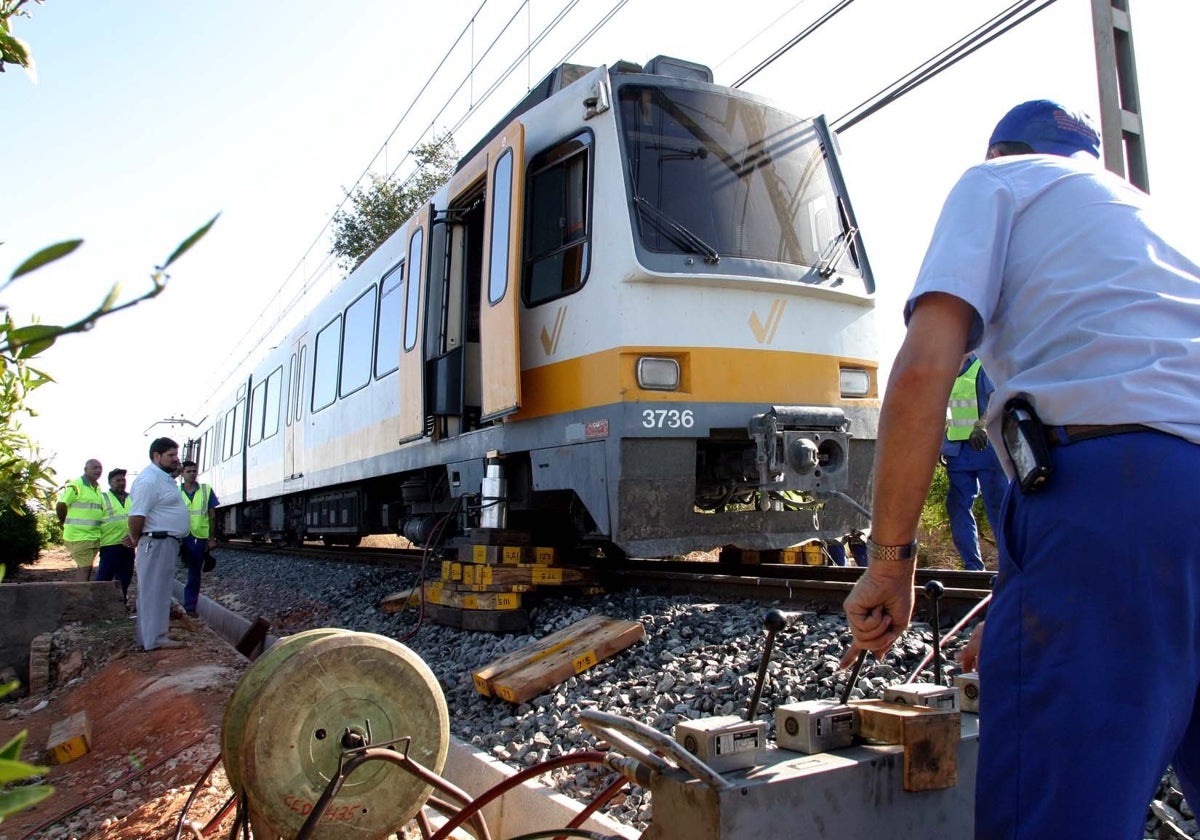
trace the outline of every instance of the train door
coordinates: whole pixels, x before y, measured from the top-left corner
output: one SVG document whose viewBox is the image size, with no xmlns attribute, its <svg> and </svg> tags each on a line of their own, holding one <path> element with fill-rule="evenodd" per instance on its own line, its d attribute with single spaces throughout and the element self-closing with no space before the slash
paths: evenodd
<svg viewBox="0 0 1200 840">
<path fill-rule="evenodd" d="M 480 358 L 480 307 L 486 191 L 487 155 L 485 150 L 461 167 L 449 184 L 447 208 L 435 212 L 431 229 L 425 333 L 426 406 L 435 439 L 453 437 L 480 425 L 481 397 Z"/>
<path fill-rule="evenodd" d="M 427 205 L 410 224 L 407 233 L 407 256 L 404 271 L 404 312 L 400 360 L 398 425 L 399 443 L 419 439 L 427 433 L 425 402 L 424 348 L 421 339 L 423 324 L 420 315 L 420 299 L 425 274 L 428 232 L 431 226 L 432 205 Z"/>
<path fill-rule="evenodd" d="M 480 337 L 482 348 L 482 420 L 495 419 L 514 412 L 520 407 L 520 365 L 518 316 L 521 261 L 520 257 L 524 160 L 524 126 L 515 120 L 488 147 L 488 179 L 486 221 L 482 245 L 484 261 L 480 305 Z"/>
<path fill-rule="evenodd" d="M 303 477 L 304 425 L 302 415 L 305 402 L 301 397 L 305 380 L 304 372 L 306 359 L 306 342 L 307 336 L 305 332 L 294 343 L 289 357 L 288 390 L 288 400 L 285 415 L 286 420 L 285 445 L 285 489 L 293 489 L 286 486 L 286 482 L 295 482 Z"/>
</svg>

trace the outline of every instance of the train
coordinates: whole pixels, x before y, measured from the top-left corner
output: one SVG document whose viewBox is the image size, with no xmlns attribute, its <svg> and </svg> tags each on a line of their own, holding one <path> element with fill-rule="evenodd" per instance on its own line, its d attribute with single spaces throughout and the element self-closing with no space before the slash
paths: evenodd
<svg viewBox="0 0 1200 840">
<path fill-rule="evenodd" d="M 290 543 L 313 540 L 353 546 L 370 534 L 398 534 L 423 547 L 476 528 L 536 535 L 537 541 L 606 556 L 667 557 L 726 546 L 771 550 L 864 529 L 879 411 L 874 281 L 839 161 L 836 138 L 822 117 L 794 117 L 760 96 L 715 84 L 709 67 L 660 55 L 641 65 L 626 60 L 598 68 L 565 63 L 552 71 L 460 160 L 448 182 L 276 344 L 253 351 L 250 368 L 222 386 L 184 450 L 219 495 L 219 534 Z"/>
</svg>

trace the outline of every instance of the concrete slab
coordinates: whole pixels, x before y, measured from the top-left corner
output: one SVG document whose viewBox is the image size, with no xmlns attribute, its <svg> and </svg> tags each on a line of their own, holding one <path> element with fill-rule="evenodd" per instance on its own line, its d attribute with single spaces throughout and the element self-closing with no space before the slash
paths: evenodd
<svg viewBox="0 0 1200 840">
<path fill-rule="evenodd" d="M 125 615 L 119 583 L 115 581 L 93 582 L 56 581 L 0 584 L 0 616 L 5 616 L 0 628 L 0 670 L 9 667 L 14 669 L 23 683 L 28 683 L 29 644 L 38 635 L 52 632 L 63 624 L 74 622 L 87 623 L 120 618 Z"/>
</svg>

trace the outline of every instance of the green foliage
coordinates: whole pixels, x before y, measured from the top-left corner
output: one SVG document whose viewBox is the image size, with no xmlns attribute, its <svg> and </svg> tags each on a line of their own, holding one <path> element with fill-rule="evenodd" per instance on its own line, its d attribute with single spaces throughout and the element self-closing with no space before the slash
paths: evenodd
<svg viewBox="0 0 1200 840">
<path fill-rule="evenodd" d="M 19 515 L 27 514 L 30 503 L 36 502 L 49 507 L 56 477 L 46 458 L 41 458 L 37 446 L 22 430 L 21 419 L 36 415 L 26 402 L 31 391 L 52 381 L 51 376 L 29 365 L 29 360 L 48 349 L 63 335 L 88 331 L 101 318 L 132 307 L 161 293 L 169 277 L 166 270 L 210 230 L 216 220 L 215 216 L 179 244 L 164 263 L 151 273 L 152 289 L 128 301 L 119 304 L 120 284 L 113 285 L 98 306 L 78 320 L 65 326 L 35 324 L 17 325 L 4 304 L 0 302 L 0 410 L 0 509 Z M 72 253 L 83 241 L 75 239 L 58 243 L 42 249 L 22 262 L 0 286 L 0 292 L 19 279 L 25 280 L 35 271 Z M 0 5 L 0 17 L 5 6 Z"/>
<path fill-rule="evenodd" d="M 948 474 L 944 466 L 938 464 L 935 469 L 929 491 L 923 507 L 920 519 L 920 526 L 929 531 L 944 531 L 949 539 L 949 519 L 946 509 L 946 499 L 949 487 Z M 987 517 L 981 494 L 976 496 L 972 509 L 981 535 L 991 535 L 991 524 Z"/>
<path fill-rule="evenodd" d="M 357 187 L 353 193 L 347 193 L 352 206 L 350 210 L 339 210 L 333 217 L 333 240 L 330 253 L 338 257 L 338 263 L 345 270 L 352 271 L 406 221 L 414 215 L 425 201 L 451 177 L 456 163 L 457 152 L 452 135 L 447 131 L 418 146 L 413 153 L 418 163 L 416 171 L 403 181 L 370 174 L 370 185 Z"/>
<path fill-rule="evenodd" d="M 19 782 L 27 782 L 46 773 L 46 768 L 30 765 L 20 760 L 20 753 L 27 737 L 27 731 L 23 730 L 0 748 L 0 823 L 7 816 L 32 807 L 53 793 L 53 788 L 43 784 L 13 785 Z M 0 684 L 0 698 L 19 688 L 19 683 L 12 682 L 7 684 Z M 4 567 L 0 564 L 0 583 L 4 577 Z"/>
<path fill-rule="evenodd" d="M 0 0 L 0 73 L 4 72 L 8 64 L 24 68 L 31 77 L 35 76 L 35 67 L 31 53 L 27 44 L 12 34 L 11 27 L 11 19 L 17 17 L 29 17 L 29 10 L 22 10 L 29 0 Z M 43 0 L 35 0 L 40 4 Z"/>
<path fill-rule="evenodd" d="M 54 513 L 47 511 L 43 511 L 37 514 L 37 528 L 41 549 L 53 545 L 61 545 L 63 541 L 63 528 Z"/>
<path fill-rule="evenodd" d="M 41 543 L 38 528 L 37 515 L 27 510 L 15 510 L 11 508 L 2 508 L 0 512 L 0 545 L 4 546 L 3 555 L 0 559 L 0 564 L 20 565 L 34 562 L 37 558 Z"/>
</svg>

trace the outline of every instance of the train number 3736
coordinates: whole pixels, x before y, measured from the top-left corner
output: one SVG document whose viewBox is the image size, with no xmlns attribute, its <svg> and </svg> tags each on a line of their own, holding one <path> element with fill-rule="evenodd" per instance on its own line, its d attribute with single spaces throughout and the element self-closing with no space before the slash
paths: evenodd
<svg viewBox="0 0 1200 840">
<path fill-rule="evenodd" d="M 691 428 L 695 425 L 693 411 L 689 409 L 682 410 L 652 409 L 647 409 L 642 411 L 642 425 L 646 428 Z"/>
</svg>

